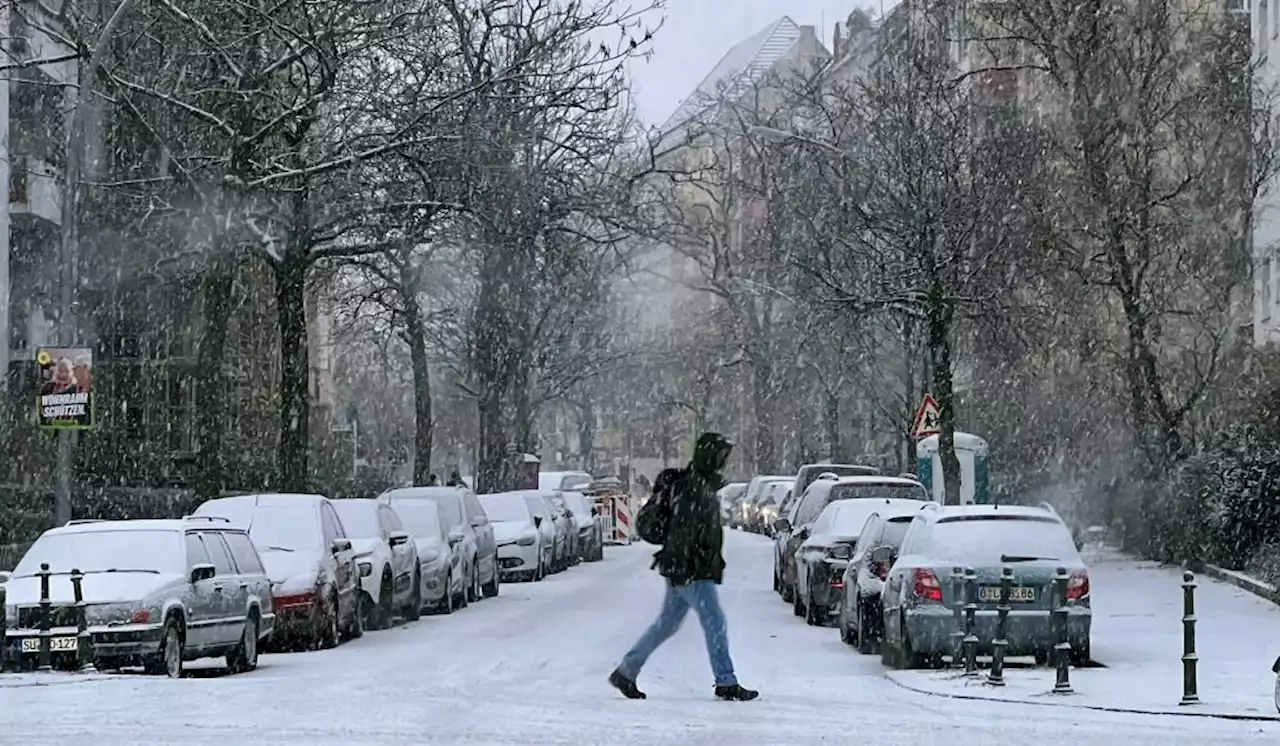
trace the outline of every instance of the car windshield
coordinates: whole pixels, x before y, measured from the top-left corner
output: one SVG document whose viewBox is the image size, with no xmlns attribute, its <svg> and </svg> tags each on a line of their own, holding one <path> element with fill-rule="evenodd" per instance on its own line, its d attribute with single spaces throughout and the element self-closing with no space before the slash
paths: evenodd
<svg viewBox="0 0 1280 746">
<path fill-rule="evenodd" d="M 53 573 L 68 573 L 75 568 L 87 573 L 118 571 L 131 571 L 181 573 L 185 571 L 185 549 L 181 533 L 177 531 L 135 530 L 110 530 L 43 535 L 34 543 L 14 570 L 14 577 L 33 576 L 40 570 L 41 563 L 48 563 Z"/>
<path fill-rule="evenodd" d="M 509 494 L 480 495 L 480 501 L 489 519 L 496 522 L 511 522 L 515 521 L 526 522 L 530 520 L 529 507 L 525 499 L 518 495 Z"/>
<path fill-rule="evenodd" d="M 334 500 L 332 503 L 348 535 L 357 538 L 372 538 L 381 536 L 381 530 L 377 518 L 377 504 L 371 501 L 358 500 Z"/>
<path fill-rule="evenodd" d="M 928 555 L 976 565 L 1000 565 L 1002 555 L 1069 562 L 1078 560 L 1078 553 L 1069 531 L 1058 520 L 1028 516 L 959 516 L 940 519 L 929 534 Z"/>
<path fill-rule="evenodd" d="M 562 490 L 578 490 L 588 488 L 592 481 L 590 477 L 585 475 L 570 475 L 563 478 L 559 487 Z"/>
<path fill-rule="evenodd" d="M 464 514 L 461 494 L 456 488 L 446 487 L 440 487 L 428 488 L 419 487 L 393 490 L 384 494 L 385 498 L 396 501 L 398 506 L 401 500 L 416 499 L 429 499 L 437 502 L 444 508 L 446 517 L 451 527 L 461 525 L 464 521 Z"/>
<path fill-rule="evenodd" d="M 586 504 L 582 495 L 578 493 L 570 493 L 562 494 L 564 501 L 569 509 L 575 513 L 575 515 L 580 517 L 584 514 L 590 515 L 590 510 Z"/>
<path fill-rule="evenodd" d="M 249 533 L 254 542 L 260 549 L 298 551 L 317 551 L 321 548 L 322 534 L 318 512 L 311 503 L 301 503 L 296 505 L 272 504 L 258 505 L 253 512 Z"/>
<path fill-rule="evenodd" d="M 421 538 L 439 537 L 442 533 L 439 518 L 439 509 L 434 501 L 428 500 L 403 499 L 391 501 L 391 505 L 401 519 L 405 527 L 413 536 Z"/>
<path fill-rule="evenodd" d="M 526 504 L 533 515 L 539 517 L 545 517 L 547 513 L 547 504 L 541 497 L 535 496 L 525 496 Z"/>
</svg>

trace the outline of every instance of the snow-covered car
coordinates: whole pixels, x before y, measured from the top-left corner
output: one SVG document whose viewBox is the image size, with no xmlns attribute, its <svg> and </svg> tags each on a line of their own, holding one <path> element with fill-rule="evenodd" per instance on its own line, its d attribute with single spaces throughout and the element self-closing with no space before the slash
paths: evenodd
<svg viewBox="0 0 1280 746">
<path fill-rule="evenodd" d="M 854 553 L 846 567 L 837 605 L 837 622 L 842 641 L 857 648 L 860 653 L 868 654 L 873 653 L 880 639 L 882 614 L 881 593 L 890 568 L 897 556 L 911 522 L 916 514 L 924 506 L 914 501 L 904 501 L 900 507 L 881 505 L 867 521 L 860 534 Z"/>
<path fill-rule="evenodd" d="M 498 595 L 500 583 L 496 547 L 492 528 L 473 492 L 465 486 L 457 487 L 412 487 L 389 490 L 380 497 L 387 500 L 428 499 L 437 501 L 444 509 L 448 520 L 447 531 L 462 535 L 461 548 L 463 563 L 463 577 L 467 585 L 468 602 Z"/>
<path fill-rule="evenodd" d="M 794 595 L 793 609 L 796 616 L 803 616 L 808 624 L 816 626 L 825 625 L 839 606 L 840 597 L 843 590 L 845 570 L 860 540 L 861 534 L 870 517 L 878 511 L 899 511 L 914 515 L 927 503 L 918 500 L 887 499 L 881 500 L 855 499 L 835 501 L 827 505 L 812 525 L 810 535 L 801 543 L 794 560 L 796 571 L 796 591 Z"/>
<path fill-rule="evenodd" d="M 194 515 L 228 518 L 233 524 L 245 527 L 259 553 L 272 584 L 273 606 L 277 615 L 275 632 L 271 641 L 277 645 L 331 648 L 345 640 L 360 637 L 364 630 L 360 607 L 360 580 L 352 543 L 328 497 L 311 494 L 259 494 L 212 499 L 201 504 Z"/>
<path fill-rule="evenodd" d="M 800 546 L 808 537 L 813 523 L 828 504 L 841 500 L 856 499 L 907 499 L 925 501 L 930 499 L 927 489 L 917 480 L 879 476 L 840 476 L 834 472 L 818 473 L 800 496 L 792 500 L 789 514 L 774 522 L 774 586 L 786 603 L 794 603 L 795 581 L 795 556 Z M 820 465 L 824 468 L 868 469 L 872 467 Z M 799 490 L 802 480 L 798 477 L 792 490 Z M 820 478 L 822 474 L 828 474 L 828 478 Z M 809 467 L 802 467 L 802 473 Z"/>
<path fill-rule="evenodd" d="M 594 478 L 585 471 L 555 471 L 553 472 L 539 472 L 538 477 L 538 489 L 542 491 L 581 491 L 593 484 Z"/>
<path fill-rule="evenodd" d="M 462 558 L 465 551 L 462 534 L 448 532 L 449 521 L 445 508 L 436 501 L 411 498 L 379 499 L 394 510 L 412 536 L 417 556 L 421 598 L 425 610 L 435 613 L 450 614 L 456 609 L 467 606 L 467 584 L 462 568 Z"/>
<path fill-rule="evenodd" d="M 751 530 L 771 537 L 774 532 L 774 524 L 780 516 L 780 506 L 794 483 L 791 478 L 768 482 L 763 489 L 763 494 L 757 506 L 755 525 L 751 526 Z"/>
<path fill-rule="evenodd" d="M 540 581 L 551 563 L 554 538 L 538 530 L 541 519 L 536 517 L 530 507 L 529 497 L 537 492 L 516 491 L 478 496 L 493 523 L 499 552 L 499 562 L 503 572 L 509 577 L 532 581 Z"/>
<path fill-rule="evenodd" d="M 1053 579 L 1057 566 L 1066 568 L 1070 576 L 1066 591 L 1067 633 L 1073 665 L 1083 665 L 1090 660 L 1091 607 L 1089 573 L 1064 522 L 1048 507 L 974 505 L 952 506 L 929 505 L 914 517 L 898 555 L 890 570 L 882 594 L 882 657 L 887 666 L 911 668 L 952 653 L 953 607 L 958 601 L 950 577 L 953 567 L 973 568 L 977 575 L 977 609 L 975 621 L 980 655 L 988 654 L 995 633 L 1002 566 L 1010 566 L 1014 573 L 1006 653 L 1011 656 L 1031 655 L 1046 662 L 1056 642 L 1050 612 L 1053 605 Z"/>
<path fill-rule="evenodd" d="M 372 499 L 342 499 L 332 503 L 353 545 L 361 584 L 361 607 L 366 629 L 386 629 L 398 613 L 410 622 L 418 619 L 422 605 L 421 586 L 419 581 L 417 550 L 396 512 L 388 505 Z"/>
<path fill-rule="evenodd" d="M 51 632 L 50 649 L 53 664 L 70 668 L 82 654 L 102 670 L 141 665 L 150 673 L 181 677 L 185 661 L 222 656 L 234 672 L 250 671 L 257 667 L 259 641 L 272 633 L 275 622 L 270 583 L 248 533 L 225 520 L 189 518 L 178 520 L 75 521 L 41 534 L 6 581 L 5 638 L 12 659 L 29 668 L 37 665 L 40 647 L 42 565 L 48 564 Z M 91 651 L 82 651 L 71 574 L 76 569 L 83 573 L 82 592 Z"/>
<path fill-rule="evenodd" d="M 576 529 L 576 549 L 578 558 L 583 561 L 599 561 L 603 559 L 603 548 L 604 540 L 602 523 L 598 518 L 594 505 L 589 502 L 582 493 L 567 491 L 560 493 Z"/>
<path fill-rule="evenodd" d="M 744 482 L 735 482 L 726 485 L 717 492 L 717 496 L 720 504 L 722 522 L 727 525 L 733 520 L 733 511 L 739 500 L 745 493 L 748 484 Z"/>
<path fill-rule="evenodd" d="M 557 552 L 552 572 L 559 572 L 580 561 L 576 555 L 577 531 L 568 508 L 559 492 L 543 491 L 542 496 L 549 506 L 549 516 L 556 529 L 557 535 Z"/>
<path fill-rule="evenodd" d="M 541 491 L 521 491 L 534 519 L 535 526 L 541 535 L 546 559 L 542 571 L 543 576 L 550 574 L 555 571 L 556 559 L 559 555 L 559 548 L 561 537 L 556 524 L 551 517 L 554 508 L 545 498 Z"/>
</svg>

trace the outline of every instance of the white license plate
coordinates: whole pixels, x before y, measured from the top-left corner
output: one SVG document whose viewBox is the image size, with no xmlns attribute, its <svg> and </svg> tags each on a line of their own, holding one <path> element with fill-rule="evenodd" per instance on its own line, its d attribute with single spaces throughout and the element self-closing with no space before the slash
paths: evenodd
<svg viewBox="0 0 1280 746">
<path fill-rule="evenodd" d="M 51 652 L 75 652 L 78 648 L 78 641 L 76 637 L 55 637 L 50 639 L 50 648 Z M 40 638 L 35 637 L 22 638 L 21 648 L 23 653 L 38 653 L 40 649 Z"/>
<path fill-rule="evenodd" d="M 1029 586 L 1015 586 L 1010 589 L 1010 601 L 1022 603 L 1033 602 L 1036 600 L 1036 588 Z M 979 588 L 979 601 L 984 602 L 1000 602 L 1001 588 L 998 586 L 985 586 Z"/>
</svg>

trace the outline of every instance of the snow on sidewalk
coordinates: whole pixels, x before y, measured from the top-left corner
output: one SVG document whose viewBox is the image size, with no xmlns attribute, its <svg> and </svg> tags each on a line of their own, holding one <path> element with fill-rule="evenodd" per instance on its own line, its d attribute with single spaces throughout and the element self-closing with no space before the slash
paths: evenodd
<svg viewBox="0 0 1280 746">
<path fill-rule="evenodd" d="M 1004 688 L 987 686 L 983 678 L 966 680 L 954 671 L 890 671 L 888 677 L 905 688 L 938 695 L 1150 712 L 1279 718 L 1272 698 L 1276 679 L 1270 668 L 1280 650 L 1280 607 L 1228 584 L 1198 575 L 1196 599 L 1199 704 L 1182 706 L 1182 571 L 1135 559 L 1112 550 L 1091 548 L 1084 556 L 1090 567 L 1093 611 L 1092 656 L 1103 668 L 1071 669 L 1072 695 L 1053 695 L 1054 671 L 1048 668 L 1007 668 Z"/>
</svg>

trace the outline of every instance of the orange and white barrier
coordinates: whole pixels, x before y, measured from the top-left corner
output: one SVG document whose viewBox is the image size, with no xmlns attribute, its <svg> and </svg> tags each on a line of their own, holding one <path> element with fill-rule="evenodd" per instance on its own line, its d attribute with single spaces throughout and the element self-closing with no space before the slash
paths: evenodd
<svg viewBox="0 0 1280 746">
<path fill-rule="evenodd" d="M 638 508 L 637 501 L 629 495 L 611 495 L 606 498 L 608 505 L 606 515 L 609 523 L 606 542 L 613 544 L 629 544 L 636 538 L 635 534 L 634 521 Z"/>
</svg>

